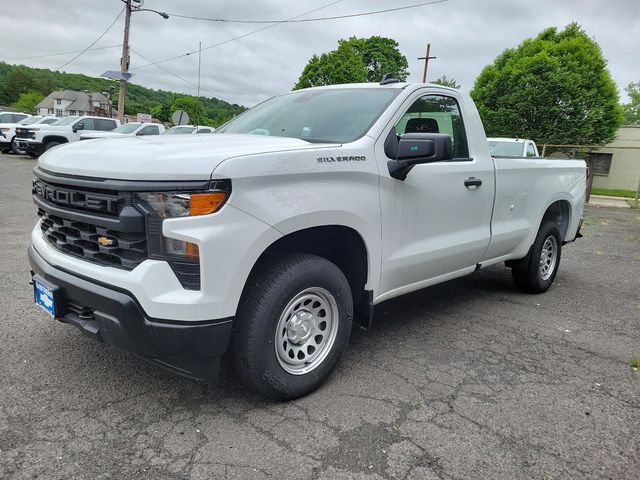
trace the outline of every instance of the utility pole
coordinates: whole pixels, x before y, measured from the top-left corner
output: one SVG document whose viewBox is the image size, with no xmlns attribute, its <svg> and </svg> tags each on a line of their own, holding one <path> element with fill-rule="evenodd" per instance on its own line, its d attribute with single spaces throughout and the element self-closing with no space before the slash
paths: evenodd
<svg viewBox="0 0 640 480">
<path fill-rule="evenodd" d="M 427 74 L 429 59 L 434 59 L 438 58 L 434 56 L 430 56 L 430 50 L 431 46 L 429 43 L 427 46 L 426 53 L 425 57 L 418 57 L 419 60 L 425 60 L 424 70 L 423 77 L 423 83 L 426 83 Z"/>
<path fill-rule="evenodd" d="M 125 22 L 122 55 L 120 65 L 120 69 L 123 76 L 120 80 L 118 104 L 118 118 L 122 124 L 124 120 L 124 111 L 125 101 L 126 81 L 124 75 L 128 71 L 129 65 L 129 34 L 131 13 L 132 9 L 131 4 L 132 0 L 126 0 L 125 7 Z"/>
<path fill-rule="evenodd" d="M 201 63 L 201 42 L 199 42 L 199 47 L 198 66 L 198 73 L 197 92 L 197 96 L 199 99 L 200 93 L 200 83 Z"/>
</svg>

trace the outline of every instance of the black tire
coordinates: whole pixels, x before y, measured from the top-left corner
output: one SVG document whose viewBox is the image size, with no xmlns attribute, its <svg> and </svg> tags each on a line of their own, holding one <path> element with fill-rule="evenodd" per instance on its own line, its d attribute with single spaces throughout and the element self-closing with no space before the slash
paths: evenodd
<svg viewBox="0 0 640 480">
<path fill-rule="evenodd" d="M 47 142 L 44 146 L 44 151 L 47 151 L 52 148 L 56 146 L 61 144 L 61 142 L 55 141 L 49 141 L 51 142 Z"/>
<path fill-rule="evenodd" d="M 297 398 L 318 388 L 327 378 L 338 362 L 344 351 L 352 329 L 353 303 L 349 283 L 340 269 L 324 258 L 307 254 L 292 254 L 272 257 L 262 263 L 250 277 L 245 287 L 235 321 L 232 345 L 235 366 L 242 380 L 252 389 L 269 398 L 282 401 Z M 323 350 L 327 354 L 310 372 L 293 374 L 283 368 L 278 356 L 276 344 L 276 331 L 278 324 L 286 309 L 290 309 L 293 300 L 306 289 L 319 289 L 330 293 L 335 302 L 334 309 L 337 314 L 337 324 L 333 344 L 328 343 Z"/>
<path fill-rule="evenodd" d="M 32 152 L 27 152 L 27 153 L 30 157 L 34 159 L 38 158 L 38 155 Z"/>
<path fill-rule="evenodd" d="M 527 257 L 512 268 L 512 275 L 515 283 L 518 289 L 524 292 L 531 293 L 541 293 L 549 289 L 553 282 L 559 268 L 561 256 L 562 244 L 562 240 L 560 230 L 555 222 L 550 220 L 544 222 L 541 226 L 535 240 Z M 541 270 L 541 262 L 544 244 L 551 237 L 555 238 L 555 261 L 552 267 L 550 273 L 543 274 Z M 553 245 L 554 241 L 550 240 Z"/>
<path fill-rule="evenodd" d="M 11 153 L 18 155 L 20 154 L 24 154 L 25 152 L 19 149 L 16 144 L 15 137 L 14 138 L 11 143 Z"/>
</svg>

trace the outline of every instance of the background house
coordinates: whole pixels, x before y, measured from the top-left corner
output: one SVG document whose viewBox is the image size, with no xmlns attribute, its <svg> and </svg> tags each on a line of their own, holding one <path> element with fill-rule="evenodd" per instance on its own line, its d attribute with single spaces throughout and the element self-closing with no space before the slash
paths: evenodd
<svg viewBox="0 0 640 480">
<path fill-rule="evenodd" d="M 54 115 L 58 117 L 73 115 L 93 115 L 109 117 L 112 110 L 110 103 L 107 97 L 101 93 L 97 92 L 86 92 L 67 90 L 62 91 L 55 91 L 50 94 L 36 106 L 37 115 Z"/>
<path fill-rule="evenodd" d="M 593 176 L 593 188 L 616 190 L 624 190 L 634 192 L 638 190 L 640 183 L 640 125 L 627 125 L 620 128 L 614 141 L 596 150 L 590 152 L 587 157 Z"/>
</svg>

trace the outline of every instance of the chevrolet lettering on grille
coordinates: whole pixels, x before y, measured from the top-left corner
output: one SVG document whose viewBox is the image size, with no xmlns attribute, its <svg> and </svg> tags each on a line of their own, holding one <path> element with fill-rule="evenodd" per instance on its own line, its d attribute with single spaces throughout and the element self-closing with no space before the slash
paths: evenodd
<svg viewBox="0 0 640 480">
<path fill-rule="evenodd" d="M 107 213 L 117 213 L 117 198 L 112 198 L 102 195 L 89 192 L 83 192 L 71 190 L 50 185 L 40 181 L 33 182 L 33 193 L 37 195 L 44 200 L 60 206 L 100 211 Z"/>
</svg>

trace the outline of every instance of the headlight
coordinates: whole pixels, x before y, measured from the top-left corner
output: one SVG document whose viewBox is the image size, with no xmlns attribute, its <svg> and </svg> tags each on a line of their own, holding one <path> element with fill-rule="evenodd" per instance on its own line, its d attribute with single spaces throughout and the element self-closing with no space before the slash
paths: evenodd
<svg viewBox="0 0 640 480">
<path fill-rule="evenodd" d="M 168 261 L 175 270 L 186 267 L 186 264 L 199 264 L 199 252 L 196 244 L 181 240 L 165 237 L 162 233 L 162 222 L 166 219 L 205 215 L 214 213 L 222 207 L 229 197 L 231 190 L 230 181 L 215 181 L 213 190 L 196 192 L 143 192 L 135 194 L 135 205 L 145 213 L 146 222 L 148 257 Z"/>
<path fill-rule="evenodd" d="M 137 198 L 147 204 L 162 218 L 174 218 L 210 214 L 215 212 L 220 209 L 228 197 L 228 192 L 224 191 L 211 191 L 203 193 L 154 192 L 150 193 L 141 193 L 137 194 Z"/>
</svg>

